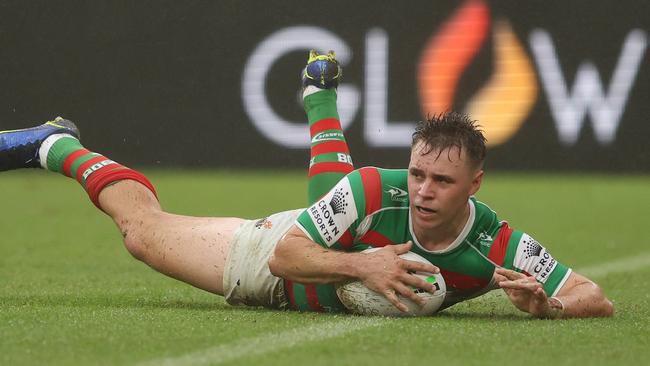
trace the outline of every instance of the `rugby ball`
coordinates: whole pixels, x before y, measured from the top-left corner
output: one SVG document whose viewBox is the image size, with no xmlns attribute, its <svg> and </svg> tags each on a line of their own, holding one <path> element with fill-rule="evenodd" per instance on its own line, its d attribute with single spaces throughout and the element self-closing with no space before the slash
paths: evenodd
<svg viewBox="0 0 650 366">
<path fill-rule="evenodd" d="M 416 272 L 415 275 L 436 286 L 436 290 L 433 294 L 420 289 L 415 288 L 412 290 L 427 301 L 422 307 L 409 299 L 399 295 L 400 301 L 406 305 L 409 309 L 408 313 L 404 313 L 399 310 L 383 295 L 369 289 L 360 281 L 356 281 L 337 285 L 336 290 L 338 297 L 345 307 L 352 313 L 360 315 L 403 316 L 422 316 L 434 314 L 441 306 L 446 294 L 446 286 L 443 277 L 439 274 L 434 274 L 422 272 Z M 408 252 L 399 256 L 408 260 L 429 263 L 424 257 L 412 252 Z M 371 248 L 362 252 L 366 253 L 381 249 L 379 248 Z"/>
</svg>

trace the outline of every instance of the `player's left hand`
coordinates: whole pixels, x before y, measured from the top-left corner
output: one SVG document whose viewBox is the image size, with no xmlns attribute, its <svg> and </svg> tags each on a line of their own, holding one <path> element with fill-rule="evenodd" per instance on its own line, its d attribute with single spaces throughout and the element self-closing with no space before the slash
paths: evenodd
<svg viewBox="0 0 650 366">
<path fill-rule="evenodd" d="M 494 274 L 494 278 L 496 282 L 505 292 L 508 296 L 511 302 L 521 311 L 527 312 L 536 317 L 547 317 L 552 311 L 548 301 L 548 298 L 541 284 L 533 277 L 514 271 L 503 268 L 497 268 Z"/>
</svg>

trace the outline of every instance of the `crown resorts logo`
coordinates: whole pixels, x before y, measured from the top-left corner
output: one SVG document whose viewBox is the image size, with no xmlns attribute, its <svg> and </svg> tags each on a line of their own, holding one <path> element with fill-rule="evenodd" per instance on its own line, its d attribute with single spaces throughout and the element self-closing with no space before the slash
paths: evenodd
<svg viewBox="0 0 650 366">
<path fill-rule="evenodd" d="M 507 20 L 498 20 L 492 25 L 494 60 L 495 69 L 486 85 L 467 102 L 465 110 L 472 118 L 478 120 L 484 131 L 488 146 L 495 146 L 505 143 L 517 132 L 529 114 L 537 98 L 538 89 L 534 68 Z M 469 0 L 454 14 L 428 42 L 420 59 L 418 74 L 419 92 L 423 116 L 445 112 L 453 109 L 454 99 L 459 82 L 464 72 L 486 42 L 486 38 L 490 30 L 490 14 L 488 6 L 481 0 Z"/>
<path fill-rule="evenodd" d="M 336 189 L 329 204 L 331 208 L 334 215 L 341 214 L 346 214 L 346 208 L 348 205 L 346 198 L 349 194 L 349 192 L 344 192 L 344 188 Z"/>
<path fill-rule="evenodd" d="M 525 260 L 526 259 L 530 259 L 528 258 L 540 256 L 542 249 L 541 245 L 534 239 L 530 237 L 526 237 L 528 238 L 522 240 L 523 244 L 525 244 L 525 246 L 523 250 Z"/>
</svg>

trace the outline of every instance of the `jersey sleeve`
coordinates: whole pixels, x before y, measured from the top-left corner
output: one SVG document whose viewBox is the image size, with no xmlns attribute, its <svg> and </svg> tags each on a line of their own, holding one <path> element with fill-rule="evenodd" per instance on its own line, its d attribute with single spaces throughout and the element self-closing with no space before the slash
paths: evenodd
<svg viewBox="0 0 650 366">
<path fill-rule="evenodd" d="M 368 167 L 353 171 L 336 184 L 331 190 L 309 207 L 298 217 L 296 224 L 310 239 L 322 246 L 328 248 L 343 250 L 349 250 L 352 246 L 352 238 L 356 236 L 356 229 L 370 211 L 381 206 L 381 191 L 379 187 L 379 195 L 373 193 L 381 184 L 381 178 L 376 168 Z"/>
<path fill-rule="evenodd" d="M 542 245 L 529 235 L 523 232 L 514 230 L 507 242 L 507 246 L 503 266 L 505 268 L 518 271 L 534 277 L 537 281 L 543 285 L 544 290 L 548 296 L 555 296 L 564 284 L 571 273 L 571 269 L 565 265 L 557 261 Z"/>
</svg>

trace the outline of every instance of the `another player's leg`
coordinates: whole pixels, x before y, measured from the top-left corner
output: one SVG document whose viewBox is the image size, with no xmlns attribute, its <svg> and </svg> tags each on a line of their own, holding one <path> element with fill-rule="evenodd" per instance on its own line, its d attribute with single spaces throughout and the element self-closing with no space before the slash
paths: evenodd
<svg viewBox="0 0 650 366">
<path fill-rule="evenodd" d="M 157 200 L 154 187 L 143 174 L 123 166 L 101 155 L 85 149 L 78 140 L 79 132 L 72 122 L 60 118 L 34 128 L 0 132 L 0 171 L 31 167 L 42 167 L 75 179 L 84 187 L 93 203 L 113 218 L 123 235 L 126 247 L 134 256 L 162 273 L 213 293 L 223 294 L 223 273 L 225 261 L 234 232 L 244 220 L 236 218 L 199 218 L 175 215 L 163 212 Z"/>
</svg>

